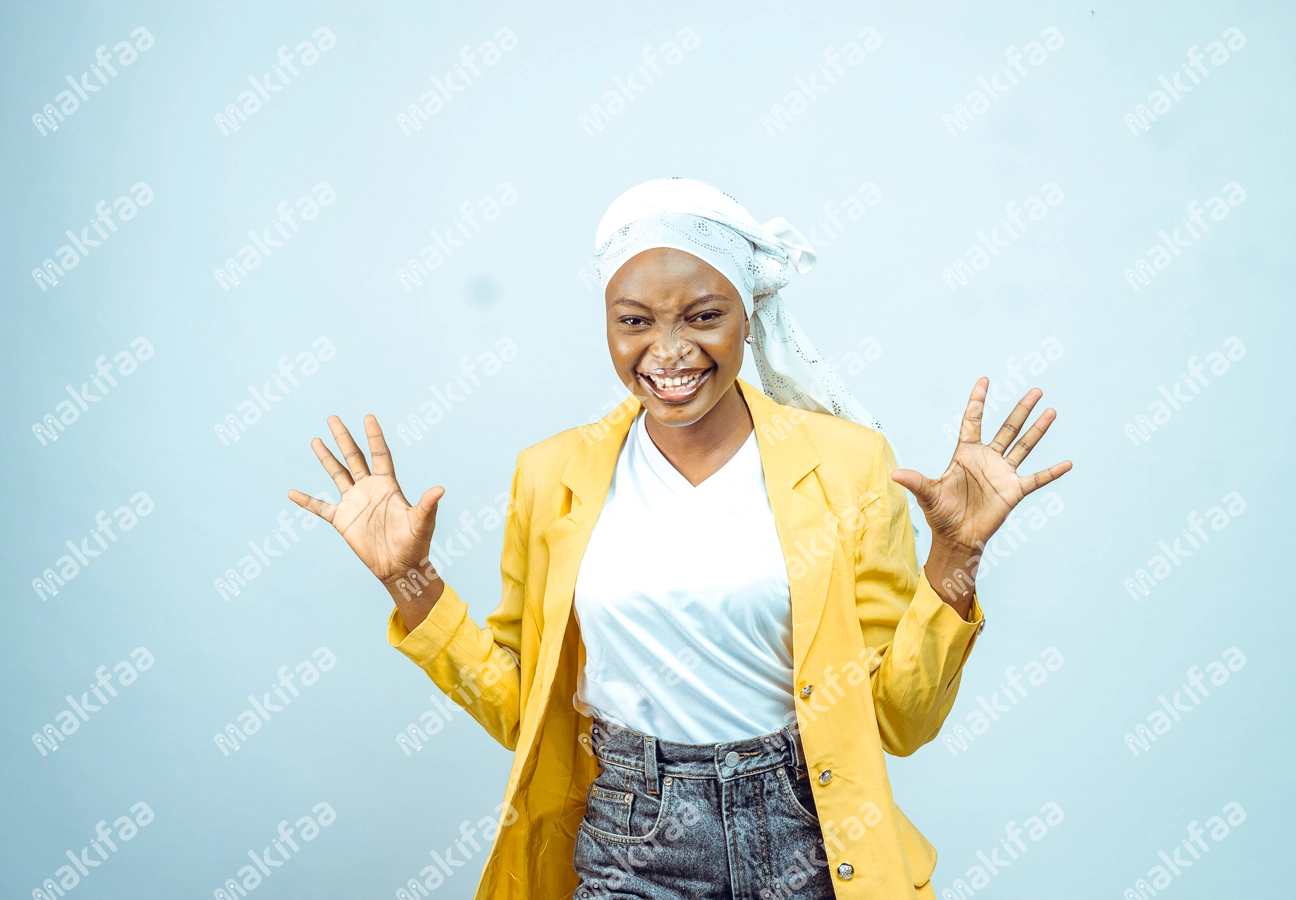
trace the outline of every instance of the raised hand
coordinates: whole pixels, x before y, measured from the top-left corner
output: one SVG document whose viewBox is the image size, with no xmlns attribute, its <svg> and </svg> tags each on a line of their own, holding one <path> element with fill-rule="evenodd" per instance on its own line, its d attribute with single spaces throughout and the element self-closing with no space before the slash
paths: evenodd
<svg viewBox="0 0 1296 900">
<path fill-rule="evenodd" d="M 398 592 L 398 583 L 404 578 L 419 584 L 410 571 L 425 573 L 432 571 L 427 561 L 439 501 L 445 492 L 439 485 L 426 491 L 415 506 L 408 503 L 396 479 L 391 455 L 375 416 L 368 415 L 364 421 L 373 469 L 369 467 L 362 452 L 337 415 L 328 418 L 329 428 L 347 464 L 342 465 L 318 437 L 311 442 L 313 451 L 340 491 L 340 501 L 334 506 L 295 490 L 289 491 L 289 499 L 331 523 L 365 565 L 381 580 L 398 603 L 408 628 L 415 628 L 440 595 L 443 583 L 433 576 L 429 585 Z"/>
<path fill-rule="evenodd" d="M 989 380 L 982 377 L 974 387 L 964 415 L 958 444 L 948 468 L 938 479 L 931 480 L 914 470 L 903 469 L 892 472 L 892 479 L 913 493 L 934 535 L 928 563 L 928 577 L 939 590 L 944 572 L 934 573 L 931 569 L 952 566 L 963 575 L 956 582 L 967 581 L 967 590 L 956 592 L 970 606 L 970 585 L 975 573 L 967 561 L 974 558 L 1025 496 L 1062 476 L 1072 468 L 1071 461 L 1064 461 L 1030 475 L 1019 476 L 1018 467 L 1039 442 L 1057 416 L 1052 408 L 1046 409 L 1024 435 L 1020 431 L 1043 392 L 1032 388 L 1017 404 L 989 445 L 981 442 L 981 426 Z"/>
</svg>

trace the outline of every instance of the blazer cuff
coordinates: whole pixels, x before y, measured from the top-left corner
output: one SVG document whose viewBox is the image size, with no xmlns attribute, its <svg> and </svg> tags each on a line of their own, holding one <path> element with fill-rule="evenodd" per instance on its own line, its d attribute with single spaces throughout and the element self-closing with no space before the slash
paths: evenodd
<svg viewBox="0 0 1296 900">
<path fill-rule="evenodd" d="M 394 647 L 422 668 L 441 655 L 451 643 L 467 617 L 468 607 L 451 587 L 446 585 L 441 596 L 423 621 L 412 631 L 407 630 L 398 610 L 394 607 L 389 617 L 387 638 L 390 646 Z"/>
<path fill-rule="evenodd" d="M 942 634 L 951 645 L 966 644 L 963 654 L 964 661 L 985 625 L 985 617 L 974 590 L 972 603 L 965 621 L 951 606 L 942 599 L 923 572 L 910 606 L 928 627 Z"/>
</svg>

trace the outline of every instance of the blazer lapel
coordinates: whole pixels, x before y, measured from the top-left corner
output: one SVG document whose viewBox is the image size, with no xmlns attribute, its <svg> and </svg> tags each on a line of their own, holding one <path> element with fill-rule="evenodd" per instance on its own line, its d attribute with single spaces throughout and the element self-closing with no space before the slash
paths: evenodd
<svg viewBox="0 0 1296 900">
<path fill-rule="evenodd" d="M 820 461 L 818 454 L 798 426 L 804 414 L 799 410 L 778 405 L 759 390 L 740 380 L 739 385 L 753 418 L 769 498 L 788 571 L 793 619 L 794 671 L 799 672 L 821 621 L 826 603 L 835 556 L 839 551 L 835 528 L 829 524 L 830 511 L 815 471 Z"/>
<path fill-rule="evenodd" d="M 548 684 L 551 680 L 574 597 L 574 587 L 585 550 L 600 513 L 613 476 L 620 449 L 640 407 L 638 400 L 631 396 L 597 424 L 581 429 L 583 439 L 570 458 L 560 480 L 570 493 L 568 514 L 549 525 L 543 532 L 549 555 L 543 610 L 544 624 L 542 643 L 546 644 L 544 662 L 546 677 L 541 683 Z"/>
</svg>

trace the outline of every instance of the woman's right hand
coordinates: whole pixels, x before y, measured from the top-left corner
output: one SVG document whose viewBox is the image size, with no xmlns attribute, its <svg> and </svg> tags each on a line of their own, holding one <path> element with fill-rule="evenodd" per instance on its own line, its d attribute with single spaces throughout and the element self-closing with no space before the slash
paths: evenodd
<svg viewBox="0 0 1296 900">
<path fill-rule="evenodd" d="M 398 580 L 409 577 L 410 569 L 423 574 L 430 569 L 427 561 L 439 501 L 445 492 L 439 485 L 426 491 L 416 505 L 409 504 L 396 480 L 391 455 L 375 417 L 369 414 L 364 421 L 373 467 L 371 472 L 359 447 L 337 415 L 328 418 L 329 427 L 347 465 L 340 463 L 319 437 L 312 440 L 312 449 L 340 491 L 339 504 L 329 504 L 292 489 L 288 498 L 332 524 L 371 572 L 382 581 L 397 604 L 407 628 L 412 630 L 423 620 L 442 593 L 443 582 L 434 576 L 430 585 L 413 588 L 408 595 L 397 587 Z"/>
</svg>

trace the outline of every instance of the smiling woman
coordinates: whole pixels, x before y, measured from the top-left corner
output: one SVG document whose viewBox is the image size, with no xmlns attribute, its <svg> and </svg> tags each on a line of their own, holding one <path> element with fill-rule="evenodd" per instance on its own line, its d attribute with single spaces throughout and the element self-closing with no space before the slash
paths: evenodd
<svg viewBox="0 0 1296 900">
<path fill-rule="evenodd" d="M 466 603 L 438 577 L 428 556 L 443 488 L 433 486 L 411 506 L 397 483 L 388 446 L 374 416 L 364 420 L 373 468 L 337 416 L 328 422 L 346 466 L 317 438 L 312 449 L 342 492 L 336 506 L 292 490 L 289 498 L 331 522 L 394 600 L 387 637 L 515 756 L 500 827 L 477 896 L 515 898 L 545 896 L 670 898 L 724 896 L 931 898 L 935 851 L 892 801 L 883 754 L 909 755 L 935 737 L 955 700 L 961 669 L 985 621 L 975 595 L 976 555 L 1026 495 L 1069 471 L 1069 461 L 1023 478 L 1016 471 L 1056 417 L 1049 409 L 1022 433 L 1041 392 L 1028 391 L 989 444 L 980 442 L 988 380 L 976 381 L 950 467 L 936 480 L 896 467 L 889 443 L 797 324 L 780 295 L 794 269 L 804 275 L 816 262 L 808 241 L 784 219 L 761 225 L 732 198 L 695 180 L 669 179 L 640 184 L 613 202 L 596 233 L 595 268 L 604 291 L 607 338 L 613 365 L 632 395 L 594 428 L 573 428 L 521 452 L 505 519 L 502 602 L 481 628 L 468 617 Z M 818 703 L 813 675 L 859 658 L 869 669 L 829 706 Z M 919 571 L 904 488 L 914 493 L 932 532 L 932 549 Z M 666 684 L 653 675 L 683 650 L 699 663 Z M 765 394 L 737 378 L 750 347 Z M 867 808 L 870 828 L 839 828 Z"/>
</svg>

